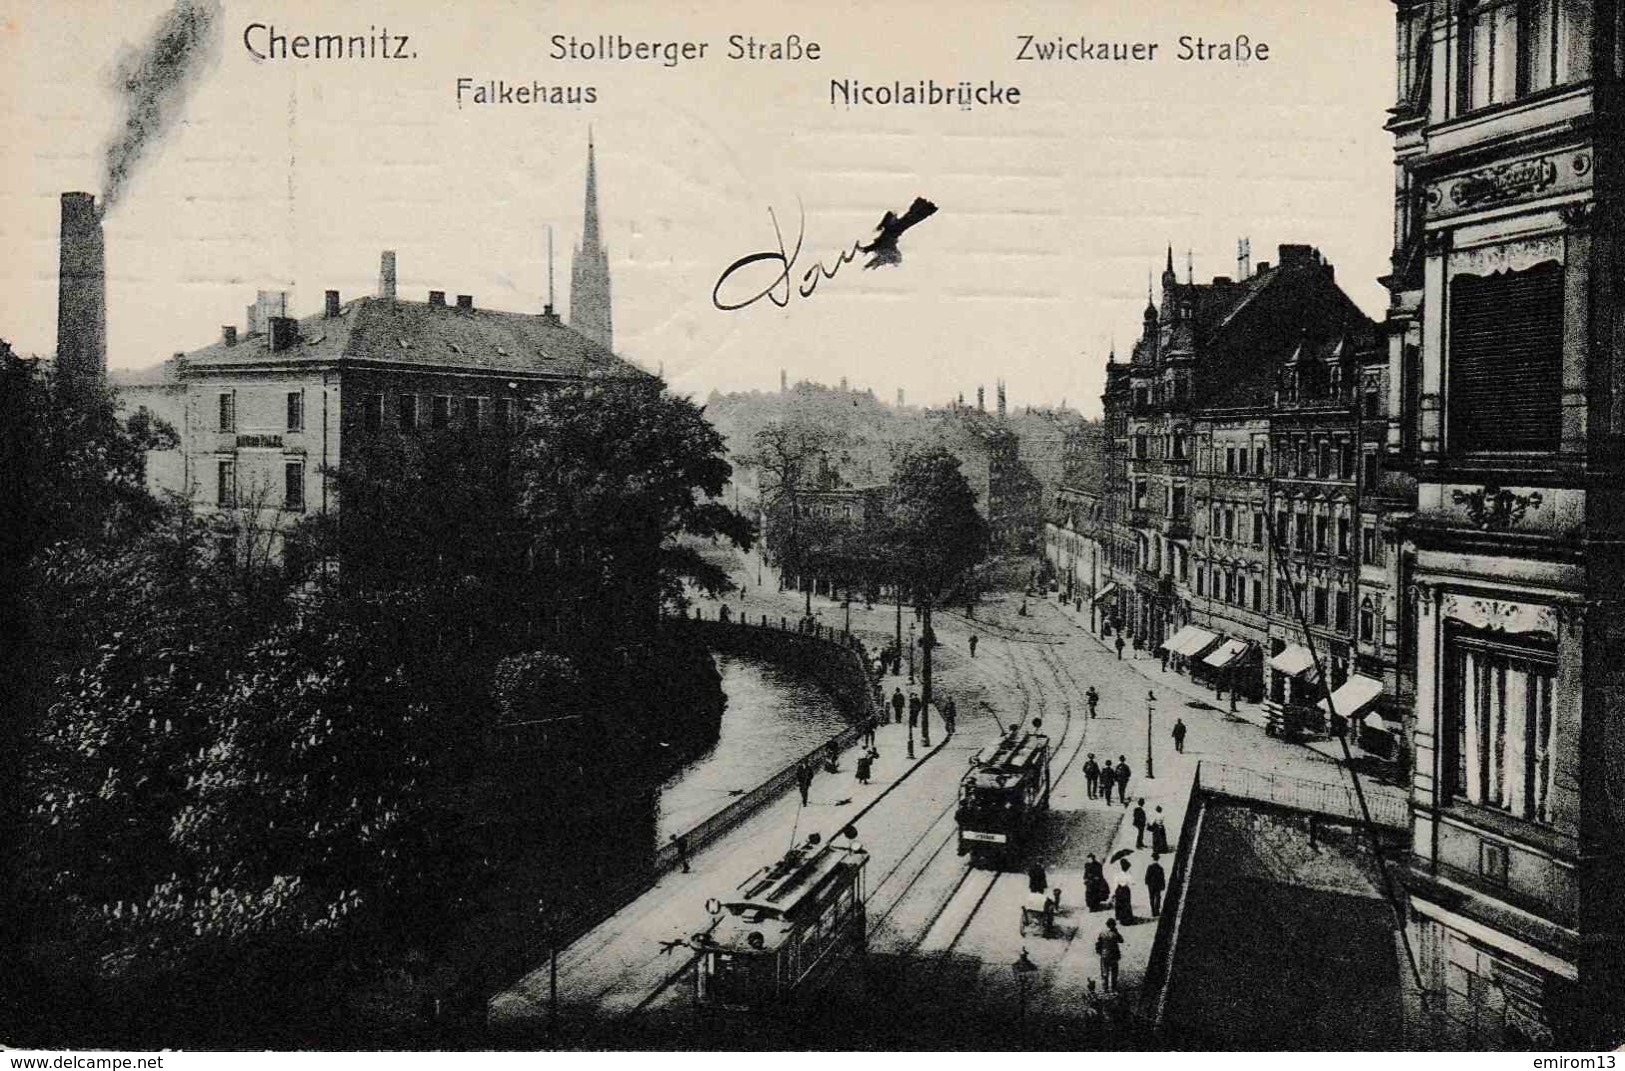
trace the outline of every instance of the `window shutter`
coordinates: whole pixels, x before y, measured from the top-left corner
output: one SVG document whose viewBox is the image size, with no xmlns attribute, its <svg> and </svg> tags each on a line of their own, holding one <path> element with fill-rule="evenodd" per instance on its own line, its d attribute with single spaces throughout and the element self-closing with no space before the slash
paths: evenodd
<svg viewBox="0 0 1625 1071">
<path fill-rule="evenodd" d="M 1559 445 L 1561 426 L 1562 266 L 1552 261 L 1524 270 L 1486 276 L 1460 275 L 1451 283 L 1450 342 L 1448 373 L 1450 446 L 1454 452 L 1509 451 L 1552 451 Z"/>
</svg>

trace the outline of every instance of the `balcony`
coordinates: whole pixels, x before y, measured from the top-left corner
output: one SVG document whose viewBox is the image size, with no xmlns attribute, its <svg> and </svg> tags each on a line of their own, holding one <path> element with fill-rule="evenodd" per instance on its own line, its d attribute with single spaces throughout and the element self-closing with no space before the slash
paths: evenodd
<svg viewBox="0 0 1625 1071">
<path fill-rule="evenodd" d="M 1174 540 L 1187 540 L 1191 538 L 1191 527 L 1188 517 L 1164 518 L 1160 528 L 1167 539 Z"/>
</svg>

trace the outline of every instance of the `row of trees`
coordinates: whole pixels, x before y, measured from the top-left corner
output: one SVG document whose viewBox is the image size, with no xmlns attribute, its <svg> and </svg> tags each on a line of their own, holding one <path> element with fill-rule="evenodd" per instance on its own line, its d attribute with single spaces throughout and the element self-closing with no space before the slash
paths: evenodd
<svg viewBox="0 0 1625 1071">
<path fill-rule="evenodd" d="M 988 551 L 988 525 L 976 507 L 974 492 L 960 470 L 960 461 L 942 446 L 929 446 L 905 451 L 884 488 L 878 513 L 848 521 L 829 518 L 808 508 L 809 493 L 824 489 L 816 477 L 826 471 L 831 435 L 824 428 L 793 419 L 770 423 L 756 432 L 753 452 L 742 460 L 756 472 L 766 514 L 769 543 L 784 572 L 828 577 L 850 592 L 888 586 L 921 610 L 923 621 L 924 666 L 923 696 L 931 702 L 932 611 L 960 592 Z M 810 585 L 805 585 L 810 613 Z"/>
<path fill-rule="evenodd" d="M 715 502 L 730 474 L 720 439 L 693 405 L 645 379 L 563 389 L 538 406 L 519 436 L 446 432 L 352 456 L 334 477 L 341 508 L 287 532 L 284 553 L 265 560 L 246 553 L 244 516 L 194 514 L 187 503 L 146 493 L 144 451 L 173 444 L 173 433 L 140 414 L 122 421 L 109 394 L 67 396 L 46 368 L 3 351 L 3 495 L 18 522 L 3 525 L 3 735 L 18 776 L 0 779 L 0 902 L 5 902 L 0 1004 L 7 1040 L 88 1042 L 133 1037 L 136 1022 L 230 1007 L 232 1041 L 249 1041 L 255 1017 L 298 1016 L 291 995 L 309 992 L 312 1010 L 332 995 L 318 983 L 442 924 L 482 875 L 482 861 L 463 835 L 470 779 L 504 757 L 493 728 L 503 722 L 596 719 L 598 743 L 589 751 L 544 756 L 532 777 L 590 785 L 634 775 L 671 729 L 659 723 L 663 680 L 690 680 L 709 666 L 672 649 L 656 630 L 659 600 L 679 598 L 684 583 L 719 592 L 728 580 L 676 538 L 683 535 L 750 543 L 751 524 Z M 646 667 L 654 684 L 640 687 L 631 668 Z"/>
</svg>

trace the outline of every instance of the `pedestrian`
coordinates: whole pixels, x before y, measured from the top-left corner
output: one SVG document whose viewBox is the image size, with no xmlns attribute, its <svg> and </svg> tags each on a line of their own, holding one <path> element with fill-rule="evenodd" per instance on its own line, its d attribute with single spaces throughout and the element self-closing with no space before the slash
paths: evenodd
<svg viewBox="0 0 1625 1071">
<path fill-rule="evenodd" d="M 1144 799 L 1140 798 L 1133 809 L 1131 820 L 1136 830 L 1136 850 L 1144 849 L 1144 840 L 1147 824 L 1147 817 L 1144 807 Z"/>
<path fill-rule="evenodd" d="M 1090 855 L 1089 860 L 1084 865 L 1084 905 L 1095 913 L 1107 904 L 1107 874 L 1104 867 L 1094 855 Z"/>
<path fill-rule="evenodd" d="M 1047 874 L 1042 864 L 1035 862 L 1028 867 L 1029 891 L 1048 894 L 1048 885 Z"/>
<path fill-rule="evenodd" d="M 978 641 L 977 634 L 972 633 L 969 639 L 969 649 L 971 658 L 975 658 Z"/>
<path fill-rule="evenodd" d="M 800 793 L 802 806 L 806 806 L 809 801 L 809 793 L 814 774 L 811 762 L 804 762 L 797 767 L 797 782 Z"/>
<path fill-rule="evenodd" d="M 1117 988 L 1118 970 L 1121 957 L 1121 949 L 1124 939 L 1118 931 L 1116 921 L 1108 919 L 1106 923 L 1106 929 L 1101 932 L 1096 941 L 1096 951 L 1100 960 L 1101 986 L 1103 992 L 1115 992 Z"/>
<path fill-rule="evenodd" d="M 681 872 L 686 874 L 691 872 L 686 839 L 683 835 L 672 834 L 670 838 L 674 845 Z"/>
<path fill-rule="evenodd" d="M 1171 733 L 1171 735 L 1176 747 L 1176 752 L 1183 753 L 1187 729 L 1181 718 L 1177 718 Z"/>
<path fill-rule="evenodd" d="M 1236 714 L 1238 710 L 1237 696 L 1236 689 L 1233 683 L 1230 693 L 1230 704 L 1229 709 L 1231 714 Z"/>
<path fill-rule="evenodd" d="M 1169 651 L 1167 646 L 1160 647 L 1161 669 L 1165 673 L 1168 667 Z"/>
<path fill-rule="evenodd" d="M 1166 886 L 1166 880 L 1163 869 L 1159 862 L 1160 854 L 1154 852 L 1152 859 L 1147 867 L 1144 878 L 1148 891 L 1151 913 L 1153 917 L 1159 916 L 1163 893 Z"/>
<path fill-rule="evenodd" d="M 866 850 L 858 838 L 858 832 L 855 825 L 849 824 L 843 828 L 842 834 L 844 841 L 840 846 L 850 853 L 864 853 Z"/>
<path fill-rule="evenodd" d="M 906 700 L 900 688 L 895 689 L 891 699 L 891 703 L 894 713 L 896 723 L 902 723 L 902 712 L 906 704 Z"/>
<path fill-rule="evenodd" d="M 862 742 L 865 748 L 873 747 L 875 740 L 876 723 L 877 717 L 872 717 L 865 723 L 865 732 Z"/>
<path fill-rule="evenodd" d="M 1170 850 L 1165 822 L 1163 816 L 1161 807 L 1157 806 L 1148 827 L 1152 837 L 1152 849 L 1154 853 L 1167 854 Z"/>
<path fill-rule="evenodd" d="M 1131 925 L 1134 921 L 1132 898 L 1133 882 L 1129 860 L 1125 858 L 1120 863 L 1120 871 L 1113 894 L 1113 903 L 1116 920 L 1122 925 Z"/>
<path fill-rule="evenodd" d="M 1092 799 L 1097 798 L 1100 775 L 1100 769 L 1093 753 L 1089 753 L 1083 768 L 1086 784 L 1088 798 Z"/>
<path fill-rule="evenodd" d="M 1124 807 L 1128 807 L 1126 793 L 1131 776 L 1131 770 L 1126 761 L 1126 757 L 1121 755 L 1115 771 L 1115 778 L 1120 798 Z"/>
<path fill-rule="evenodd" d="M 1099 694 L 1095 687 L 1091 684 L 1086 693 L 1086 697 L 1088 705 L 1089 718 L 1094 719 L 1097 715 L 1097 708 L 1099 700 Z"/>
<path fill-rule="evenodd" d="M 860 753 L 856 763 L 856 780 L 863 785 L 870 785 L 874 752 L 871 747 Z"/>
<path fill-rule="evenodd" d="M 921 702 L 920 697 L 916 694 L 911 692 L 908 699 L 909 717 L 909 726 L 912 728 L 918 725 L 921 708 Z"/>
<path fill-rule="evenodd" d="M 1115 646 L 1118 660 L 1122 660 L 1125 643 L 1123 636 L 1119 633 L 1116 638 Z"/>
<path fill-rule="evenodd" d="M 946 735 L 952 735 L 955 731 L 957 713 L 956 704 L 954 698 L 949 696 L 942 710 Z"/>
</svg>

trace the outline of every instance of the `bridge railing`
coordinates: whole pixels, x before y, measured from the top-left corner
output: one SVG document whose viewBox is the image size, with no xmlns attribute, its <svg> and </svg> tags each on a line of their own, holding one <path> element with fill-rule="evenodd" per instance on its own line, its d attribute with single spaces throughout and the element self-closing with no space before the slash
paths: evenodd
<svg viewBox="0 0 1625 1071">
<path fill-rule="evenodd" d="M 1364 820 L 1355 791 L 1350 784 L 1325 782 L 1204 761 L 1200 767 L 1200 787 L 1205 792 L 1273 804 L 1289 809 L 1358 822 Z M 1406 830 L 1410 827 L 1409 805 L 1406 797 L 1368 787 L 1364 795 L 1375 825 L 1391 829 Z"/>
</svg>

